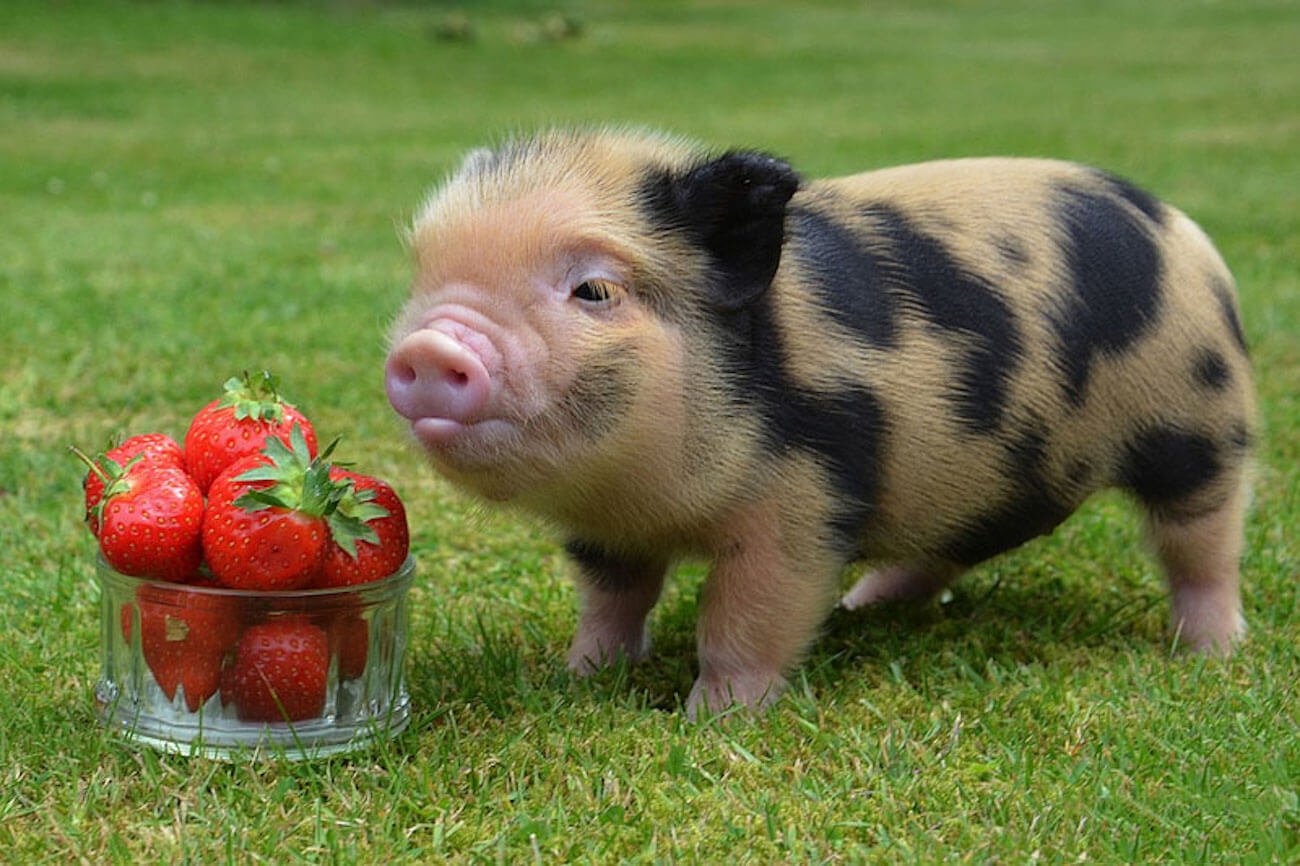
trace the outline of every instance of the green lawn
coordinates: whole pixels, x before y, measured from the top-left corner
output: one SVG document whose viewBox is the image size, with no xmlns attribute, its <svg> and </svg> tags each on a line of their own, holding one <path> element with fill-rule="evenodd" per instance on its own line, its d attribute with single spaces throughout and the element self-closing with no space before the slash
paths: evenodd
<svg viewBox="0 0 1300 866">
<path fill-rule="evenodd" d="M 614 862 L 1300 862 L 1300 717 L 1297 603 L 1300 503 L 1300 8 L 1293 2 L 843 2 L 464 2 L 472 41 L 441 40 L 457 7 L 414 3 L 9 3 L 0 10 L 0 598 L 0 860 L 7 862 Z M 939 606 L 835 617 L 785 699 L 760 720 L 694 727 L 680 710 L 694 676 L 693 619 L 702 566 L 681 568 L 653 622 L 654 661 L 575 683 L 562 669 L 575 612 L 558 547 L 525 521 L 479 510 L 427 472 L 387 406 L 380 383 L 386 325 L 402 300 L 409 271 L 400 231 L 427 190 L 467 147 L 540 124 L 600 119 L 664 127 L 719 145 L 760 145 L 815 175 L 943 156 L 997 153 L 1073 157 L 1127 176 L 1187 210 L 1214 236 L 1237 276 L 1262 399 L 1258 479 L 1244 571 L 1250 642 L 1227 664 L 1170 658 L 1161 581 L 1141 549 L 1133 510 L 1119 497 L 1098 498 L 1051 537 L 977 569 Z M 183 433 L 189 416 L 234 371 L 266 365 L 323 430 L 347 435 L 340 452 L 393 479 L 408 503 L 419 567 L 408 677 L 416 708 L 408 733 L 373 753 L 312 763 L 220 763 L 128 749 L 98 728 L 90 695 L 97 673 L 98 621 L 90 539 L 79 522 L 79 473 L 65 446 L 92 447 L 118 431 Z M 583 25 L 576 38 L 548 39 L 543 22 L 562 10 Z"/>
</svg>

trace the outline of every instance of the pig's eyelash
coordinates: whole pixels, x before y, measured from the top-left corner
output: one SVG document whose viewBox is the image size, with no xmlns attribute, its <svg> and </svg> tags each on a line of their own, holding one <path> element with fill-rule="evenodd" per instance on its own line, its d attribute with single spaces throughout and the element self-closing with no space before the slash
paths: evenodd
<svg viewBox="0 0 1300 866">
<path fill-rule="evenodd" d="M 617 287 L 609 281 L 598 279 L 589 279 L 581 282 L 572 289 L 572 296 L 583 302 L 597 304 L 606 304 L 617 298 Z"/>
</svg>

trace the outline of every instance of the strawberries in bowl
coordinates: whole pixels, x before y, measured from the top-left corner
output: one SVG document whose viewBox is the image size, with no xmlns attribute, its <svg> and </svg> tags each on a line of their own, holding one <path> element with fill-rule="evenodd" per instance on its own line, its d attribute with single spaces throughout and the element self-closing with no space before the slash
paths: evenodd
<svg viewBox="0 0 1300 866">
<path fill-rule="evenodd" d="M 406 698 L 398 667 L 404 645 L 404 598 L 411 574 L 406 510 L 390 483 L 331 461 L 338 439 L 318 453 L 316 432 L 309 418 L 281 397 L 274 377 L 264 374 L 229 379 L 222 395 L 201 409 L 190 425 L 183 448 L 165 433 L 138 434 L 92 458 L 74 449 L 87 468 L 84 484 L 85 520 L 99 547 L 106 622 L 121 623 L 105 630 L 105 676 L 97 690 L 119 693 L 125 680 L 136 701 L 166 700 L 155 714 L 136 708 L 131 721 L 199 716 L 208 737 L 244 726 L 284 723 L 336 731 L 351 719 L 369 720 L 392 700 L 401 703 L 400 718 L 387 709 L 386 724 L 405 720 Z M 115 703 L 101 701 L 102 714 L 127 726 Z M 156 690 L 150 693 L 137 681 L 143 669 Z M 124 651 L 137 660 L 120 666 L 111 660 Z M 372 672 L 370 659 L 388 668 Z"/>
<path fill-rule="evenodd" d="M 89 469 L 84 481 L 86 521 L 108 563 L 123 574 L 179 582 L 194 581 L 204 567 L 220 585 L 238 589 L 275 590 L 356 585 L 377 580 L 395 572 L 408 556 L 409 534 L 404 507 L 393 488 L 383 480 L 328 462 L 337 441 L 318 457 L 316 432 L 309 418 L 281 397 L 276 378 L 266 371 L 228 379 L 223 394 L 198 411 L 187 430 L 184 449 L 162 432 L 135 435 L 92 459 L 73 449 Z"/>
</svg>

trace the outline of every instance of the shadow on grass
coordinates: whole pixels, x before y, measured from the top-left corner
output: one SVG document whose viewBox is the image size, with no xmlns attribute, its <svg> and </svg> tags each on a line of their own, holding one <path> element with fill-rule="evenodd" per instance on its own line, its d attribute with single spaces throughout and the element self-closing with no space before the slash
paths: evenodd
<svg viewBox="0 0 1300 866">
<path fill-rule="evenodd" d="M 1004 670 L 1023 665 L 1078 665 L 1082 656 L 1098 664 L 1136 648 L 1164 656 L 1169 648 L 1164 632 L 1166 596 L 1158 587 L 1040 579 L 1037 575 L 1016 573 L 1003 577 L 974 577 L 956 583 L 947 602 L 891 603 L 856 611 L 834 610 L 793 680 L 803 675 L 817 692 L 833 691 L 839 681 L 866 676 L 877 680 L 905 675 L 912 684 L 940 698 L 948 687 L 965 688 L 970 674 L 985 671 L 990 663 Z M 694 654 L 695 603 L 684 601 L 663 617 L 655 657 L 632 670 L 628 678 L 633 688 L 662 688 L 662 676 L 652 669 L 669 659 L 673 671 L 686 670 L 677 677 L 679 691 L 663 709 L 675 709 L 688 693 L 696 670 Z"/>
<path fill-rule="evenodd" d="M 836 678 L 903 664 L 921 674 L 928 665 L 943 670 L 956 666 L 982 672 L 991 660 L 1003 669 L 1029 664 L 1050 666 L 1064 661 L 1075 666 L 1082 654 L 1099 661 L 1144 645 L 1157 654 L 1168 651 L 1162 634 L 1165 597 L 1158 589 L 1130 587 L 1122 593 L 1116 587 L 1058 580 L 1040 581 L 1028 576 L 1015 576 L 956 585 L 948 601 L 919 604 L 887 604 L 861 611 L 834 610 L 808 664 L 818 672 L 817 685 L 831 685 Z M 944 680 L 926 675 L 920 678 L 941 690 Z"/>
<path fill-rule="evenodd" d="M 971 674 L 978 676 L 991 664 L 1004 670 L 1024 665 L 1051 666 L 1102 663 L 1137 646 L 1163 655 L 1164 594 L 1158 587 L 1042 577 L 1027 571 L 980 573 L 957 583 L 946 603 L 890 604 L 859 611 L 834 610 L 799 673 L 818 692 L 830 692 L 846 678 L 903 676 L 929 696 L 941 699 L 947 690 L 967 688 Z M 432 648 L 416 654 L 408 673 L 416 706 L 472 705 L 497 718 L 565 712 L 586 701 L 628 710 L 680 711 L 697 673 L 695 646 L 696 594 L 688 588 L 661 603 L 651 628 L 655 644 L 650 658 L 637 666 L 620 662 L 589 678 L 577 678 L 564 669 L 565 640 L 556 641 L 554 623 L 479 620 L 468 630 L 450 627 L 432 642 Z"/>
</svg>

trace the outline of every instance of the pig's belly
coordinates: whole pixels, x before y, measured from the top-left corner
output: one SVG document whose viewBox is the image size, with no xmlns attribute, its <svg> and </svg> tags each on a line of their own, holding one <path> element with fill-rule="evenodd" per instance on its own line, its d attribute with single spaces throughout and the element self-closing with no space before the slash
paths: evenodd
<svg viewBox="0 0 1300 866">
<path fill-rule="evenodd" d="M 1071 514 L 1092 491 L 1109 484 L 1111 469 L 1101 457 L 1105 449 L 1087 453 L 1054 432 L 1030 423 L 1012 424 L 994 436 L 957 436 L 929 413 L 896 413 L 884 448 L 877 498 L 864 529 L 862 551 L 866 559 L 905 561 L 930 559 L 972 565 L 1050 531 Z"/>
</svg>

